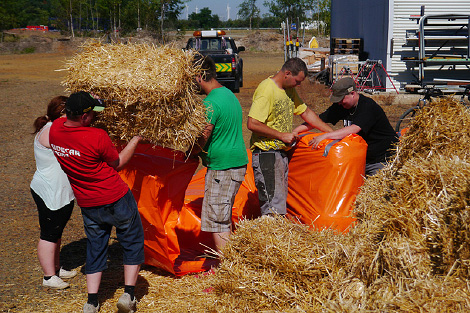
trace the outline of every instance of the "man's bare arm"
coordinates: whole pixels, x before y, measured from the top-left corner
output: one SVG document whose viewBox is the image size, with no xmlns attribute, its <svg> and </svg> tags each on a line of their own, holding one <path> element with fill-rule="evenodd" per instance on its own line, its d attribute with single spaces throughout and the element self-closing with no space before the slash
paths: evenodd
<svg viewBox="0 0 470 313">
<path fill-rule="evenodd" d="M 312 148 L 317 148 L 317 147 L 320 143 L 322 141 L 326 139 L 342 139 L 347 136 L 354 133 L 358 133 L 361 129 L 362 128 L 354 124 L 349 126 L 330 132 L 314 137 L 313 139 L 309 141 L 309 145 L 312 145 Z"/>
<path fill-rule="evenodd" d="M 329 125 L 322 121 L 318 115 L 310 109 L 308 108 L 300 115 L 303 120 L 308 123 L 310 128 L 306 130 L 308 130 L 314 128 L 315 128 L 323 132 L 331 132 L 334 130 Z"/>
<path fill-rule="evenodd" d="M 266 137 L 280 140 L 289 145 L 293 143 L 296 139 L 296 135 L 293 133 L 284 132 L 280 132 L 267 126 L 267 125 L 253 118 L 248 117 L 247 124 L 247 128 L 253 132 Z"/>
<path fill-rule="evenodd" d="M 108 165 L 109 165 L 118 171 L 119 171 L 124 168 L 131 159 L 136 149 L 138 144 L 143 138 L 139 136 L 134 136 L 129 142 L 126 146 L 119 154 L 119 158 L 113 162 L 109 162 Z"/>
<path fill-rule="evenodd" d="M 202 135 L 201 136 L 197 138 L 195 146 L 190 150 L 189 150 L 185 153 L 188 155 L 195 155 L 199 153 L 203 148 L 209 139 L 212 133 L 215 126 L 212 124 L 208 123 L 205 127 L 205 128 Z"/>
</svg>

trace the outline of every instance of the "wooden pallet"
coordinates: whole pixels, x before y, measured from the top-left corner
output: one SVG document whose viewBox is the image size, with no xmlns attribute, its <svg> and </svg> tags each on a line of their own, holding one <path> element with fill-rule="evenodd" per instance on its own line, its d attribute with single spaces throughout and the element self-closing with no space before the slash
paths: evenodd
<svg viewBox="0 0 470 313">
<path fill-rule="evenodd" d="M 362 52 L 363 52 L 363 43 L 362 39 L 358 38 L 331 38 L 330 41 L 330 54 L 358 54 Z"/>
</svg>

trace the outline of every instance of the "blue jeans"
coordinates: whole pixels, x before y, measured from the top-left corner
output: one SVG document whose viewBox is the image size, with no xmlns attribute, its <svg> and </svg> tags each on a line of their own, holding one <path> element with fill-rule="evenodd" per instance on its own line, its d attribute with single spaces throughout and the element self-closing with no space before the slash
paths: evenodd
<svg viewBox="0 0 470 313">
<path fill-rule="evenodd" d="M 139 265 L 145 261 L 144 252 L 144 234 L 140 216 L 138 211 L 136 202 L 130 190 L 122 198 L 115 202 L 107 205 L 95 207 L 81 208 L 87 240 L 86 274 L 91 274 L 103 271 L 107 268 L 108 243 L 112 227 L 116 227 L 116 235 L 123 249 L 123 264 L 128 265 Z"/>
</svg>

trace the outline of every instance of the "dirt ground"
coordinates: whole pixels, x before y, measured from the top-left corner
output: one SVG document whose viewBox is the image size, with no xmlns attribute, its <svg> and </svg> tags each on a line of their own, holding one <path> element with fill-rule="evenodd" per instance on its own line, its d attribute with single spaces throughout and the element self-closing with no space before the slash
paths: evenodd
<svg viewBox="0 0 470 313">
<path fill-rule="evenodd" d="M 0 141 L 1 145 L 0 156 L 1 163 L 0 178 L 3 183 L 0 194 L 3 206 L 0 212 L 0 235 L 1 239 L 0 252 L 1 263 L 0 270 L 0 312 L 52 312 L 48 308 L 48 299 L 52 296 L 59 300 L 74 303 L 72 311 L 80 310 L 86 298 L 86 282 L 83 272 L 71 280 L 71 288 L 60 292 L 45 289 L 41 285 L 42 273 L 36 254 L 36 247 L 39 236 L 39 227 L 36 209 L 29 190 L 29 184 L 35 170 L 33 147 L 32 123 L 36 117 L 45 114 L 45 107 L 51 98 L 65 93 L 60 83 L 66 72 L 58 70 L 64 67 L 64 61 L 72 54 L 63 52 L 61 53 L 44 53 L 13 55 L 0 55 Z M 247 51 L 243 54 L 244 64 L 244 86 L 237 96 L 243 108 L 245 119 L 249 109 L 253 93 L 259 82 L 279 69 L 283 62 L 283 53 L 271 54 Z M 65 266 L 81 270 L 85 262 L 85 238 L 79 209 L 76 207 L 63 235 L 61 258 Z M 322 85 L 312 83 L 305 81 L 299 89 L 299 93 L 314 111 L 320 112 L 328 106 L 328 89 Z M 407 102 L 383 105 L 393 124 L 397 116 L 410 105 Z M 104 274 L 103 284 L 115 284 L 123 287 L 122 275 L 112 275 L 113 271 Z M 118 259 L 113 261 L 110 266 L 120 267 L 119 246 L 112 244 L 111 255 L 116 255 Z M 396 102 L 393 95 L 378 95 L 386 103 Z M 247 144 L 250 135 L 245 126 L 244 137 Z M 154 275 L 165 275 L 156 269 Z"/>
</svg>

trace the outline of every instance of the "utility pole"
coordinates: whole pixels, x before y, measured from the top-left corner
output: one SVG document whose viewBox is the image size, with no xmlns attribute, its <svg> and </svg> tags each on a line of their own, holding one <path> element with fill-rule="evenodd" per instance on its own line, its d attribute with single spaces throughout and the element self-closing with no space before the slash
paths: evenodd
<svg viewBox="0 0 470 313">
<path fill-rule="evenodd" d="M 320 34 L 320 4 L 318 1 L 317 6 L 317 32 L 319 36 Z"/>
<path fill-rule="evenodd" d="M 81 10 L 82 4 L 80 1 L 79 6 L 79 32 L 81 32 L 82 28 L 81 19 L 82 21 L 81 14 Z"/>
<path fill-rule="evenodd" d="M 93 14 L 93 7 L 92 5 L 91 0 L 90 1 L 90 13 L 92 21 L 92 29 L 95 30 L 95 26 Z"/>
<path fill-rule="evenodd" d="M 140 31 L 141 29 L 140 13 L 140 0 L 138 0 L 137 4 L 138 4 L 137 10 L 138 20 L 138 24 L 137 31 Z"/>
<path fill-rule="evenodd" d="M 164 23 L 163 24 L 164 18 L 165 2 L 166 1 L 162 1 L 161 14 L 161 32 L 162 40 L 164 40 L 164 33 L 163 29 Z"/>
<path fill-rule="evenodd" d="M 113 7 L 113 26 L 112 28 L 114 37 L 118 37 L 115 35 L 117 35 L 116 28 L 116 5 L 114 2 Z"/>
<path fill-rule="evenodd" d="M 69 1 L 70 7 L 70 25 L 72 37 L 74 37 L 73 21 L 72 12 L 72 0 Z"/>
</svg>

